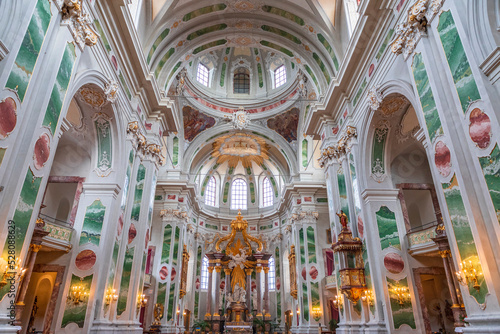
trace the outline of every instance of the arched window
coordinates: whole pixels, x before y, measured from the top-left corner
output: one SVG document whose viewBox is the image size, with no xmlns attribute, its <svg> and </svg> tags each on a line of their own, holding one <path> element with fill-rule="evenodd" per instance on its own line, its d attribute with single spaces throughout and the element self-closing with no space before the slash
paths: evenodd
<svg viewBox="0 0 500 334">
<path fill-rule="evenodd" d="M 216 180 L 214 176 L 212 176 L 209 181 L 206 187 L 205 194 L 205 203 L 206 205 L 215 206 L 216 198 Z"/>
<path fill-rule="evenodd" d="M 269 290 L 274 290 L 276 289 L 276 285 L 275 266 L 275 261 L 273 257 L 272 256 L 269 260 L 268 264 L 269 266 L 268 278 L 268 282 L 269 286 L 268 285 Z"/>
<path fill-rule="evenodd" d="M 231 188 L 231 209 L 234 210 L 239 210 L 237 209 L 246 210 L 247 208 L 247 184 L 244 180 L 240 179 L 237 179 L 233 181 Z"/>
<path fill-rule="evenodd" d="M 208 257 L 205 256 L 202 261 L 201 272 L 201 277 L 200 288 L 204 290 L 207 290 L 208 288 L 208 277 L 209 273 L 208 272 L 208 268 L 209 262 Z"/>
<path fill-rule="evenodd" d="M 198 64 L 197 73 L 197 81 L 203 85 L 207 87 L 209 86 L 209 71 L 208 67 L 200 63 Z"/>
<path fill-rule="evenodd" d="M 286 83 L 286 69 L 285 65 L 280 65 L 274 72 L 275 89 L 282 85 Z"/>
<path fill-rule="evenodd" d="M 249 94 L 250 90 L 250 73 L 248 69 L 241 67 L 237 69 L 236 69 L 234 73 L 233 82 L 233 92 L 239 94 Z"/>
<path fill-rule="evenodd" d="M 267 177 L 263 179 L 263 207 L 266 207 L 274 205 L 273 204 L 273 190 L 271 184 L 271 183 Z"/>
</svg>

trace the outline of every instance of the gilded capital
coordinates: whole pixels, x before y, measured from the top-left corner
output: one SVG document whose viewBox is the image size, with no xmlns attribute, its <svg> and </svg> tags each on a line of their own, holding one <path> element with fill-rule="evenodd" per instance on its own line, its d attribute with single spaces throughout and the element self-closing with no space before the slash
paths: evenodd
<svg viewBox="0 0 500 334">
<path fill-rule="evenodd" d="M 37 253 L 42 247 L 42 245 L 32 244 L 31 243 L 29 247 L 32 252 Z"/>
</svg>

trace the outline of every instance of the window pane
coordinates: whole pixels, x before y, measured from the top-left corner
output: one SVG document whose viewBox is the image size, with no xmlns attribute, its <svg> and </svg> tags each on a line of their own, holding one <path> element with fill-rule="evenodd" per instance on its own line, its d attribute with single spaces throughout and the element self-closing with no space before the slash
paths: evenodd
<svg viewBox="0 0 500 334">
<path fill-rule="evenodd" d="M 208 289 L 208 267 L 209 261 L 207 257 L 205 256 L 202 261 L 201 273 L 201 277 L 200 288 L 205 290 Z"/>
<path fill-rule="evenodd" d="M 282 65 L 276 69 L 274 77 L 275 77 L 275 88 L 276 88 L 286 83 L 286 69 L 284 65 Z"/>
<path fill-rule="evenodd" d="M 199 65 L 198 63 L 197 74 L 197 81 L 204 85 L 208 87 L 209 79 L 209 71 L 207 67 L 200 63 Z"/>
<path fill-rule="evenodd" d="M 240 179 L 236 179 L 232 184 L 231 189 L 231 209 L 234 210 L 239 210 L 237 209 L 246 210 L 247 208 L 247 184 L 244 180 Z"/>
<path fill-rule="evenodd" d="M 269 269 L 268 278 L 269 290 L 275 290 L 276 288 L 275 266 L 275 262 L 273 257 L 272 256 L 269 260 Z"/>
<path fill-rule="evenodd" d="M 250 78 L 249 74 L 250 74 L 248 70 L 244 68 L 240 68 L 235 71 L 233 79 L 233 91 L 234 93 L 243 94 L 248 94 L 250 90 Z"/>
<path fill-rule="evenodd" d="M 270 182 L 268 178 L 266 177 L 263 182 L 263 207 L 272 206 L 273 204 L 273 190 Z"/>
<path fill-rule="evenodd" d="M 216 182 L 215 177 L 212 176 L 209 181 L 206 187 L 205 196 L 205 203 L 206 205 L 215 206 L 216 194 Z"/>
</svg>

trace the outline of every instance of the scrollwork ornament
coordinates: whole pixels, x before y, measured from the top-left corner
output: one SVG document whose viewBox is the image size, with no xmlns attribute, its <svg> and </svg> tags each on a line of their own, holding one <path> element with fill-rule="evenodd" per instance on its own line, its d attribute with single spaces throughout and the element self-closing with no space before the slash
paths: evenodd
<svg viewBox="0 0 500 334">
<path fill-rule="evenodd" d="M 61 24 L 68 26 L 69 29 L 79 48 L 80 48 L 82 52 L 85 46 L 92 46 L 97 43 L 99 35 L 93 27 L 93 18 L 87 13 L 83 12 L 82 0 L 64 0 L 61 2 L 55 2 L 62 14 L 62 19 Z"/>
</svg>

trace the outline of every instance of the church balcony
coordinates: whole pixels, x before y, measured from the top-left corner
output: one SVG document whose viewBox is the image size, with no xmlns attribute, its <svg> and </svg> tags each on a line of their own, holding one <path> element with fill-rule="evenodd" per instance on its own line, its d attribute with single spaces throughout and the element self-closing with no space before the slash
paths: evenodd
<svg viewBox="0 0 500 334">
<path fill-rule="evenodd" d="M 414 228 L 410 229 L 407 234 L 408 246 L 408 253 L 413 256 L 438 256 L 438 246 L 432 239 L 437 236 L 436 231 L 437 222 L 433 222 Z"/>
<path fill-rule="evenodd" d="M 42 214 L 38 216 L 46 223 L 43 227 L 44 232 L 45 231 L 50 233 L 43 238 L 42 246 L 48 250 L 53 251 L 61 251 L 68 252 L 71 248 L 71 237 L 74 230 L 72 226 L 65 221 L 61 220 Z"/>
<path fill-rule="evenodd" d="M 331 289 L 336 290 L 337 288 L 336 279 L 336 275 L 325 276 L 325 286 L 327 289 Z"/>
</svg>

